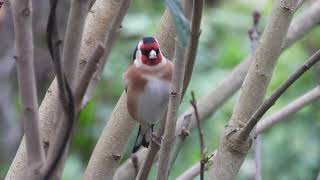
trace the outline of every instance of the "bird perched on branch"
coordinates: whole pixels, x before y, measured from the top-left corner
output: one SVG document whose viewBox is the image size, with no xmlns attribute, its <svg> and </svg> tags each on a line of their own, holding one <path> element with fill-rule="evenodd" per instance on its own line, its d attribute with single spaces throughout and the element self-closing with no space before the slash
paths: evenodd
<svg viewBox="0 0 320 180">
<path fill-rule="evenodd" d="M 172 80 L 173 64 L 163 56 L 157 40 L 153 37 L 144 37 L 139 42 L 133 53 L 133 60 L 129 66 L 124 76 L 125 89 L 127 93 L 127 101 L 128 111 L 132 118 L 140 123 L 139 132 L 132 152 L 136 152 L 141 145 L 147 147 L 151 139 L 159 144 L 159 137 L 153 134 L 153 127 L 156 122 L 163 119 L 166 112 Z"/>
</svg>

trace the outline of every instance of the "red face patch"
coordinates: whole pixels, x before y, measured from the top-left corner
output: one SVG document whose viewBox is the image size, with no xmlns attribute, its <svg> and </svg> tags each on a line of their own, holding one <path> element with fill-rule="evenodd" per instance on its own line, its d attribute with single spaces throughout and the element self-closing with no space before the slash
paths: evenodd
<svg viewBox="0 0 320 180">
<path fill-rule="evenodd" d="M 147 43 L 149 44 L 144 44 L 140 45 L 141 57 L 141 62 L 142 60 L 143 64 L 150 65 L 150 66 L 159 64 L 161 62 L 162 58 L 159 48 L 159 45 L 156 43 Z M 154 50 L 156 53 L 157 58 L 155 59 L 149 59 L 149 53 L 152 51 L 150 50 Z"/>
</svg>

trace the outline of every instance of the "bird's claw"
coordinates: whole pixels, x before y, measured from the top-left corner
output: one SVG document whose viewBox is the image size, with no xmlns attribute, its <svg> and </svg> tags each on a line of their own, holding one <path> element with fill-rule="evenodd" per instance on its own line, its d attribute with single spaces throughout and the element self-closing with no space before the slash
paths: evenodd
<svg viewBox="0 0 320 180">
<path fill-rule="evenodd" d="M 151 133 L 151 141 L 160 147 L 161 145 L 162 139 L 161 135 L 160 137 L 155 134 L 156 133 Z"/>
</svg>

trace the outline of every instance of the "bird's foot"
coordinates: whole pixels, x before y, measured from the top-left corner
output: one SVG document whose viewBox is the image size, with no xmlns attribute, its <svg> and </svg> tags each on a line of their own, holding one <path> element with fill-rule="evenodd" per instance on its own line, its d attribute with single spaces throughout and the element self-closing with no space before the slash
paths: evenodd
<svg viewBox="0 0 320 180">
<path fill-rule="evenodd" d="M 161 135 L 160 137 L 155 134 L 156 133 L 151 133 L 151 141 L 160 147 L 161 145 L 162 139 Z"/>
</svg>

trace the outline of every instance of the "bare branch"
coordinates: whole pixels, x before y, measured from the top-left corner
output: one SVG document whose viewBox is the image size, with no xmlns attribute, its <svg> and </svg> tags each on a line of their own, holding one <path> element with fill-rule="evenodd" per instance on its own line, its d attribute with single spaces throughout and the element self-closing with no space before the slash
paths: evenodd
<svg viewBox="0 0 320 180">
<path fill-rule="evenodd" d="M 97 0 L 87 17 L 81 45 L 80 58 L 81 62 L 79 68 L 79 72 L 84 70 L 85 65 L 87 60 L 90 56 L 95 48 L 97 43 L 104 41 L 106 36 L 106 32 L 109 28 L 108 27 L 112 24 L 113 17 L 117 16 L 118 10 L 122 1 L 114 0 L 110 0 L 106 1 L 102 0 Z M 43 139 L 42 141 L 46 149 L 47 148 L 53 145 L 51 143 L 51 138 L 53 134 L 55 129 L 57 129 L 57 125 L 55 117 L 57 109 L 56 108 L 59 102 L 57 92 L 57 84 L 55 80 L 53 82 L 47 91 L 45 98 L 44 98 L 39 110 L 40 116 L 40 133 Z M 14 179 L 23 178 L 24 176 L 22 173 L 27 166 L 26 157 L 25 140 L 23 139 L 21 144 L 7 174 L 6 178 Z"/>
<path fill-rule="evenodd" d="M 79 112 L 80 112 L 82 105 L 82 101 L 83 99 L 90 82 L 91 81 L 94 74 L 97 70 L 100 60 L 101 62 L 102 57 L 105 52 L 105 49 L 102 43 L 99 43 L 92 54 L 93 55 L 89 58 L 88 63 L 76 87 L 75 93 L 75 97 L 76 111 Z"/>
<path fill-rule="evenodd" d="M 261 140 L 261 135 L 257 135 L 257 137 L 255 141 L 255 166 L 256 164 L 255 180 L 262 180 L 262 152 L 261 153 L 262 149 Z"/>
<path fill-rule="evenodd" d="M 200 120 L 206 119 L 217 111 L 241 86 L 250 65 L 250 57 L 247 57 L 229 73 L 229 75 L 221 82 L 207 95 L 201 98 L 199 98 L 197 106 L 199 111 Z M 319 24 L 320 20 L 320 1 L 317 1 L 308 8 L 299 14 L 293 19 L 287 34 L 286 39 L 283 46 L 283 50 L 289 47 L 301 38 L 312 29 Z M 178 119 L 178 123 L 177 127 L 176 132 L 180 132 L 181 123 L 185 114 L 189 114 L 192 113 L 191 122 L 189 129 L 196 127 L 196 122 L 192 107 L 190 106 Z M 305 25 L 306 22 L 309 25 Z"/>
<path fill-rule="evenodd" d="M 228 125 L 225 129 L 225 133 L 222 138 L 216 156 L 215 156 L 213 165 L 210 169 L 209 174 L 209 179 L 233 179 L 236 175 L 251 145 L 251 139 L 242 139 L 238 136 L 239 134 L 238 128 L 242 127 L 244 123 L 248 122 L 249 117 L 250 117 L 261 103 L 264 97 L 276 63 L 281 52 L 281 46 L 289 27 L 297 1 L 284 0 L 282 1 L 275 1 L 273 7 L 272 12 L 264 32 L 261 38 L 261 41 L 253 57 L 253 61 L 250 67 L 242 88 L 238 101 Z"/>
<path fill-rule="evenodd" d="M 179 107 L 182 95 L 183 85 L 184 72 L 186 61 L 184 57 L 185 54 L 180 43 L 176 40 L 175 51 L 175 55 L 174 68 L 172 82 L 169 99 L 168 109 L 165 128 L 164 132 L 164 136 L 162 141 L 159 159 L 159 164 L 157 176 L 157 180 L 167 179 L 168 175 L 168 171 L 169 159 L 172 149 L 175 138 L 175 129 L 177 117 L 177 114 Z"/>
<path fill-rule="evenodd" d="M 295 113 L 304 107 L 320 99 L 320 87 L 318 86 L 311 90 L 290 103 L 286 106 L 281 109 L 277 112 L 259 121 L 256 127 L 256 134 L 260 134 L 269 129 L 274 125 L 279 122 L 286 119 L 291 115 Z"/>
<path fill-rule="evenodd" d="M 310 31 L 316 26 L 320 23 L 320 17 L 319 19 L 320 9 L 320 1 L 316 1 L 310 5 L 311 6 L 307 8 L 293 19 L 288 32 L 286 40 L 284 43 L 282 48 L 287 48 L 291 46 L 295 42 L 299 39 L 301 39 L 306 33 Z"/>
<path fill-rule="evenodd" d="M 106 63 L 107 63 L 108 58 L 111 51 L 114 43 L 116 39 L 117 38 L 121 28 L 121 24 L 124 18 L 131 3 L 131 0 L 125 0 L 121 6 L 120 5 L 119 14 L 113 19 L 112 24 L 109 28 L 104 44 L 105 44 L 105 52 L 100 64 L 94 77 L 91 82 L 86 94 L 85 101 L 84 100 L 83 105 L 87 105 L 88 100 L 90 100 L 96 88 L 97 84 L 101 78 L 102 73 Z"/>
<path fill-rule="evenodd" d="M 247 122 L 246 126 L 241 131 L 239 135 L 242 139 L 246 139 L 249 135 L 251 131 L 255 126 L 260 119 L 275 103 L 284 92 L 297 80 L 308 70 L 320 60 L 320 50 L 319 50 L 307 60 L 307 62 L 294 72 L 285 82 L 280 85 L 280 87 L 275 90 L 269 98 L 264 101 L 250 118 Z"/>
<path fill-rule="evenodd" d="M 191 103 L 194 109 L 195 114 L 197 122 L 198 132 L 199 132 L 200 146 L 201 159 L 200 164 L 200 180 L 204 180 L 204 173 L 205 159 L 206 157 L 205 152 L 205 148 L 203 134 L 201 127 L 200 121 L 197 108 L 195 96 L 193 90 L 191 93 L 192 98 Z"/>
<path fill-rule="evenodd" d="M 201 162 L 198 162 L 186 170 L 179 176 L 175 179 L 180 180 L 191 180 L 198 176 L 200 174 L 201 170 Z M 207 157 L 206 156 L 205 166 L 204 170 L 208 170 L 208 168 L 212 165 L 213 161 L 213 157 L 215 156 L 216 151 L 215 151 L 212 153 Z"/>
<path fill-rule="evenodd" d="M 26 139 L 27 161 L 29 165 L 27 172 L 23 172 L 28 179 L 37 179 L 39 174 L 38 173 L 40 169 L 44 162 L 44 150 L 41 143 L 40 139 L 39 126 L 39 117 L 37 97 L 34 69 L 33 37 L 32 26 L 32 0 L 25 0 L 23 1 L 12 1 L 12 9 L 14 21 L 15 41 L 17 52 L 17 56 L 15 56 L 17 65 L 18 76 L 20 97 L 21 97 L 22 111 L 24 131 Z"/>
<path fill-rule="evenodd" d="M 200 28 L 202 16 L 202 11 L 204 3 L 204 0 L 196 0 L 198 1 L 194 1 L 194 5 L 192 14 L 191 31 L 189 42 L 186 52 L 185 56 L 186 60 L 186 65 L 184 74 L 183 85 L 184 88 L 183 93 L 184 94 L 188 86 L 191 79 L 192 74 L 198 48 L 200 34 L 201 32 Z"/>
</svg>

